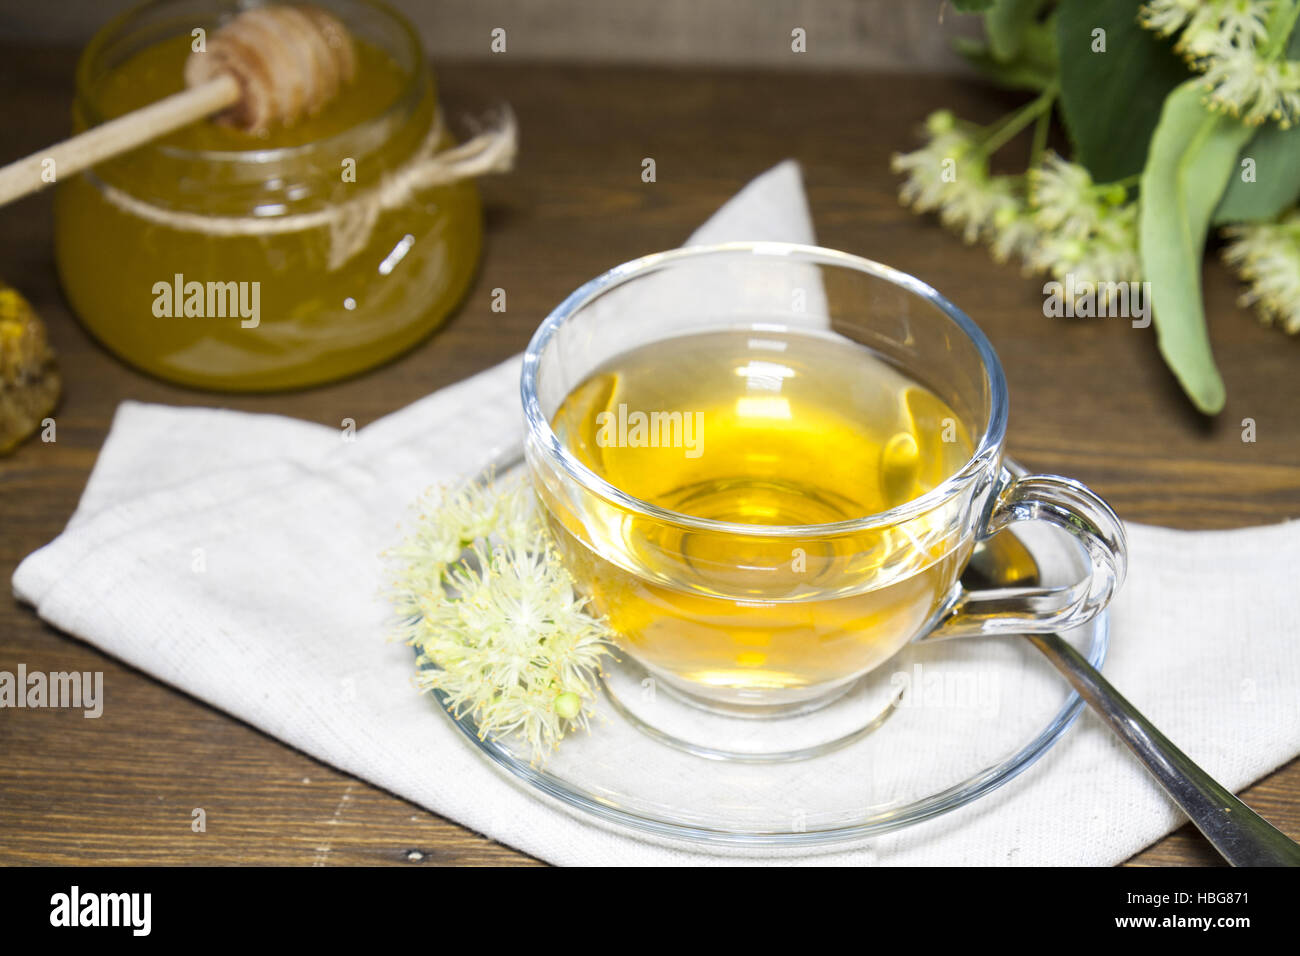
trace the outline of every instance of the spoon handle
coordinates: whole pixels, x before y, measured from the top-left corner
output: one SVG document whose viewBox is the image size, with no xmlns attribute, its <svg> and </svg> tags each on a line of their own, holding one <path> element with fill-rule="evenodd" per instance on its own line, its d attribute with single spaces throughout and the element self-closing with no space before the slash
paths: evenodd
<svg viewBox="0 0 1300 956">
<path fill-rule="evenodd" d="M 1161 733 L 1065 640 L 1055 634 L 1026 635 L 1067 679 L 1098 716 L 1110 727 L 1141 761 L 1221 855 L 1233 866 L 1300 866 L 1300 847 L 1214 780 Z"/>
</svg>

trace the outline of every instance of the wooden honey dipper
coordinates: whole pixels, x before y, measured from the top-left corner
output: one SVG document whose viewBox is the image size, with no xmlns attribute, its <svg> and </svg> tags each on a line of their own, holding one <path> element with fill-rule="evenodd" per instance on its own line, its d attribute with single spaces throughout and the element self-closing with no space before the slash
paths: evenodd
<svg viewBox="0 0 1300 956">
<path fill-rule="evenodd" d="M 321 110 L 355 76 L 356 58 L 352 40 L 341 20 L 317 7 L 305 5 L 270 5 L 241 12 L 207 39 L 205 52 L 191 52 L 183 72 L 187 89 L 102 124 L 0 169 L 0 206 L 51 184 L 42 176 L 46 160 L 53 160 L 56 177 L 74 174 L 204 118 L 218 114 L 218 121 L 255 134 L 263 134 L 275 125 L 288 126 Z"/>
</svg>

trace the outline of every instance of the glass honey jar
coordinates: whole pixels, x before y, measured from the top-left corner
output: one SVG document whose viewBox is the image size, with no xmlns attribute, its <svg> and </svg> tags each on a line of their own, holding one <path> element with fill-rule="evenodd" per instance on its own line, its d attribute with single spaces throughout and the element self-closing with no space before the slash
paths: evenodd
<svg viewBox="0 0 1300 956">
<path fill-rule="evenodd" d="M 264 391 L 307 386 L 341 378 L 377 365 L 416 344 L 440 324 L 463 297 L 475 271 L 482 243 L 482 215 L 476 186 L 470 178 L 409 190 L 394 201 L 391 186 L 429 156 L 455 143 L 442 121 L 433 78 L 414 30 L 390 9 L 361 0 L 317 0 L 348 27 L 356 46 L 357 76 L 317 115 L 259 136 L 204 120 L 59 184 L 56 199 L 56 258 L 65 292 L 85 327 L 113 353 L 146 372 L 181 384 L 221 390 Z M 235 0 L 163 0 L 129 11 L 104 27 L 85 50 L 77 68 L 74 125 L 79 131 L 183 89 L 185 60 L 205 36 L 246 5 Z"/>
</svg>

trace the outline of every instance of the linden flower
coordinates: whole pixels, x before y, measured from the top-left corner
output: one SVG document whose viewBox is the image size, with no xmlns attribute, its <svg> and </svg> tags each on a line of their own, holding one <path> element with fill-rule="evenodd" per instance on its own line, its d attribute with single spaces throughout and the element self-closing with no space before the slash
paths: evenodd
<svg viewBox="0 0 1300 956">
<path fill-rule="evenodd" d="M 1058 234 L 1064 238 L 1079 239 L 1085 238 L 1097 228 L 1101 215 L 1092 177 L 1084 166 L 1067 161 L 1055 153 L 1049 153 L 1041 165 L 1029 171 L 1030 201 L 1036 225 L 1045 232 Z"/>
<path fill-rule="evenodd" d="M 1095 283 L 1101 301 L 1106 301 L 1115 283 L 1132 283 L 1140 281 L 1140 261 L 1137 249 L 1136 204 L 1130 204 L 1114 213 L 1092 238 L 1085 240 L 1056 235 L 1043 239 L 1029 258 L 1030 269 L 1049 273 L 1062 282 L 1071 273 L 1079 280 Z"/>
<path fill-rule="evenodd" d="M 1043 236 L 1024 200 L 1009 194 L 994 215 L 992 222 L 993 237 L 990 246 L 991 255 L 1000 264 L 1015 258 L 1027 259 Z"/>
<path fill-rule="evenodd" d="M 1054 153 L 1048 155 L 1042 166 L 1030 171 L 1030 207 L 1038 238 L 1026 254 L 1027 266 L 1034 271 L 1045 272 L 1062 281 L 1072 273 L 1077 280 L 1096 284 L 1102 302 L 1106 301 L 1114 283 L 1139 281 L 1141 271 L 1137 240 L 1137 204 L 1127 201 L 1127 191 L 1119 185 L 1095 185 L 1085 167 L 1066 161 Z"/>
<path fill-rule="evenodd" d="M 1166 37 L 1182 29 L 1184 31 L 1174 49 L 1192 59 L 1210 52 L 1221 39 L 1233 44 L 1252 47 L 1267 38 L 1267 20 L 1273 10 L 1273 0 L 1151 0 L 1139 10 L 1139 22 L 1146 28 Z"/>
<path fill-rule="evenodd" d="M 1273 0 L 1229 0 L 1217 4 L 1219 11 L 1218 33 L 1222 40 L 1237 46 L 1254 48 L 1267 38 L 1267 23 L 1275 5 Z"/>
<path fill-rule="evenodd" d="M 1200 0 L 1152 0 L 1139 9 L 1139 22 L 1146 28 L 1155 32 L 1161 36 L 1168 36 L 1183 28 L 1191 18 L 1203 10 L 1207 5 Z"/>
<path fill-rule="evenodd" d="M 418 504 L 420 512 L 414 529 L 401 546 L 392 551 L 391 555 L 413 564 L 421 564 L 436 580 L 444 567 L 458 558 L 466 546 L 475 539 L 490 534 L 497 520 L 498 497 L 479 485 L 470 484 L 449 496 L 444 488 L 432 489 L 424 494 Z"/>
<path fill-rule="evenodd" d="M 906 176 L 899 190 L 900 201 L 918 212 L 937 212 L 941 223 L 969 244 L 995 235 L 995 219 L 1012 199 L 1011 188 L 1004 177 L 989 176 L 987 159 L 979 149 L 975 139 L 976 128 L 957 121 L 949 111 L 941 109 L 926 119 L 926 130 L 931 140 L 920 149 L 906 154 L 893 154 L 890 169 Z"/>
<path fill-rule="evenodd" d="M 1241 306 L 1254 306 L 1266 322 L 1279 324 L 1288 334 L 1300 333 L 1300 210 L 1294 210 L 1275 223 L 1235 225 L 1224 230 L 1224 235 L 1230 240 L 1223 252 L 1223 258 L 1249 286 L 1239 299 Z"/>
<path fill-rule="evenodd" d="M 1250 49 L 1233 47 L 1209 59 L 1205 79 L 1211 108 L 1238 116 L 1248 125 L 1259 125 L 1270 119 L 1276 120 L 1283 129 L 1289 128 L 1300 114 L 1300 71 L 1293 61 L 1262 60 Z"/>
<path fill-rule="evenodd" d="M 1273 0 L 1153 0 L 1142 8 L 1139 19 L 1142 25 L 1165 37 L 1182 30 L 1175 48 L 1194 68 L 1204 72 L 1210 108 L 1236 116 L 1249 125 L 1260 125 L 1271 118 L 1287 129 L 1300 115 L 1300 67 L 1294 62 L 1260 56 L 1259 48 L 1268 40 L 1268 20 L 1275 7 Z"/>
<path fill-rule="evenodd" d="M 517 734 L 529 743 L 535 761 L 541 760 L 574 727 L 587 728 L 595 697 L 595 679 L 612 634 L 604 622 L 588 614 L 551 542 L 528 489 L 519 481 L 501 487 L 492 483 L 467 485 L 450 495 L 439 490 L 424 498 L 414 530 L 390 556 L 402 562 L 390 594 L 399 618 L 395 635 L 417 649 L 417 685 L 424 690 L 439 690 L 454 716 L 472 715 L 483 736 Z"/>
<path fill-rule="evenodd" d="M 976 170 L 972 169 L 973 176 L 965 181 L 962 188 L 952 190 L 939 209 L 939 218 L 942 225 L 960 236 L 966 244 L 973 244 L 983 237 L 989 230 L 1001 202 L 998 192 L 985 177 L 978 176 Z"/>
<path fill-rule="evenodd" d="M 1252 51 L 1258 42 L 1267 37 L 1266 22 L 1271 12 L 1272 3 L 1247 0 L 1211 0 L 1199 4 L 1175 46 L 1175 50 L 1195 65 L 1203 58 L 1219 55 L 1231 47 Z"/>
<path fill-rule="evenodd" d="M 894 154 L 891 158 L 891 168 L 895 173 L 906 174 L 906 179 L 900 187 L 900 201 L 919 212 L 926 212 L 938 209 L 956 186 L 958 162 L 974 152 L 973 134 L 967 124 L 959 124 L 948 110 L 940 110 L 926 118 L 926 131 L 931 139 L 921 149 L 905 154 Z"/>
</svg>

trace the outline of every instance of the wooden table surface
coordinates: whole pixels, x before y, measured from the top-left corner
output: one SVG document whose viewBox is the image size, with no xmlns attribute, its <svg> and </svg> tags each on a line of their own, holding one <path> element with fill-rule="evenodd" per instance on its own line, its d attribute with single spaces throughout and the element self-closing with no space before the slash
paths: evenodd
<svg viewBox="0 0 1300 956">
<path fill-rule="evenodd" d="M 801 160 L 820 243 L 889 262 L 926 280 L 960 304 L 987 332 L 1005 364 L 1011 392 L 1010 452 L 1033 469 L 1074 475 L 1099 491 L 1127 519 L 1185 528 L 1226 528 L 1300 517 L 1300 341 L 1264 327 L 1233 304 L 1237 286 L 1216 261 L 1207 268 L 1206 297 L 1214 349 L 1228 387 L 1228 408 L 1213 422 L 1196 416 L 1157 357 L 1152 330 L 1133 330 L 1126 320 L 1062 320 L 1043 317 L 1041 285 L 899 208 L 888 155 L 912 144 L 919 119 L 941 104 L 982 122 L 994 119 L 1017 102 L 1004 93 L 953 79 L 885 75 L 777 74 L 523 64 L 506 59 L 440 65 L 443 99 L 452 109 L 504 99 L 515 106 L 523 143 L 516 173 L 484 181 L 488 237 L 481 275 L 459 314 L 433 338 L 389 365 L 347 382 L 294 394 L 244 397 L 200 393 L 154 381 L 123 366 L 100 349 L 75 322 L 59 289 L 52 260 L 50 197 L 44 194 L 0 210 L 0 277 L 18 285 L 47 321 L 66 381 L 56 443 L 30 442 L 0 464 L 0 579 L 8 580 L 20 559 L 58 534 L 78 500 L 117 403 L 125 399 L 282 413 L 333 425 L 350 416 L 360 426 L 521 350 L 547 311 L 579 283 L 620 261 L 676 245 L 751 177 L 790 155 Z M 0 599 L 0 670 L 103 670 L 108 694 L 105 716 L 92 722 L 69 710 L 0 711 L 0 863 L 487 864 L 533 860 L 339 772 L 42 624 L 29 608 Z M 0 162 L 25 155 L 65 133 L 74 52 L 0 48 Z M 1294 761 L 1246 790 L 1245 799 L 1291 836 L 1300 836 L 1300 761 Z M 1132 859 L 1137 864 L 1215 864 L 1218 858 L 1188 825 Z M 199 838 L 190 832 L 190 807 L 207 807 L 209 830 Z M 490 311 L 490 289 L 507 289 L 508 312 Z M 640 181 L 642 158 L 656 159 L 657 183 Z M 1258 442 L 1242 443 L 1240 422 L 1255 419 Z"/>
</svg>

